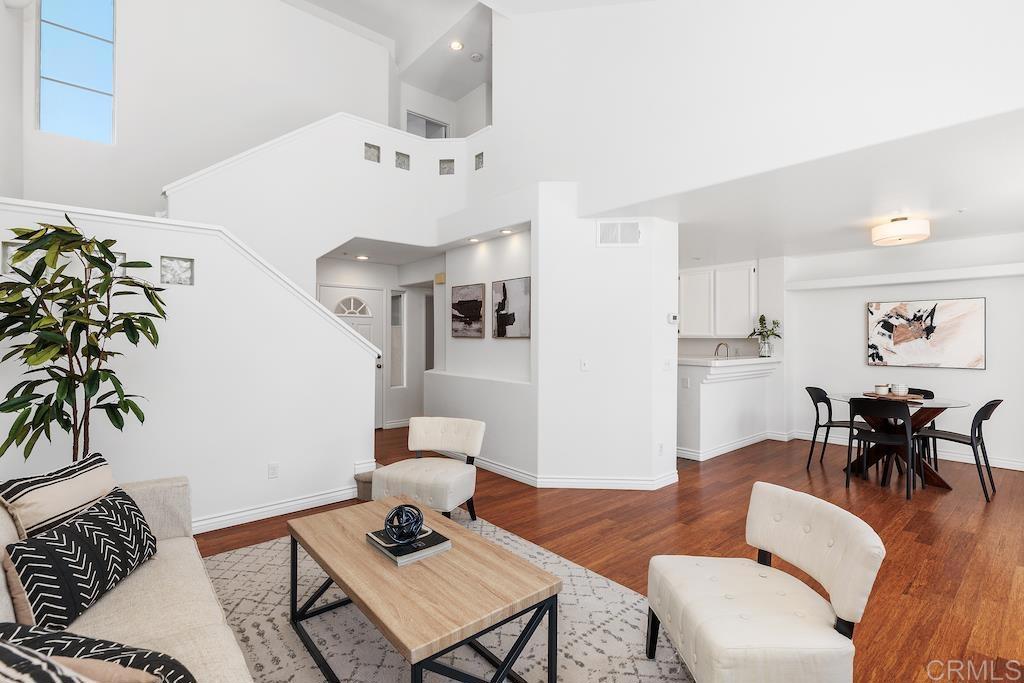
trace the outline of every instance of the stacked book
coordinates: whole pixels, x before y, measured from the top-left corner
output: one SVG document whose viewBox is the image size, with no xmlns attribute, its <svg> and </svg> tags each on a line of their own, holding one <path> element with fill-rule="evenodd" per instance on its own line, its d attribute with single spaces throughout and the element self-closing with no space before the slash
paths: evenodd
<svg viewBox="0 0 1024 683">
<path fill-rule="evenodd" d="M 451 541 L 441 534 L 429 528 L 424 526 L 416 539 L 410 543 L 398 544 L 388 538 L 384 530 L 366 533 L 367 540 L 370 544 L 401 567 L 448 550 L 451 546 Z"/>
</svg>

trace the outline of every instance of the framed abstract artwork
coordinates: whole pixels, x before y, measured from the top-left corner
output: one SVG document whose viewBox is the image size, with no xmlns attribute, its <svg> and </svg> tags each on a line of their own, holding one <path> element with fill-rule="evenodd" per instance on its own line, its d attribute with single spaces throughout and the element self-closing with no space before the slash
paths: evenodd
<svg viewBox="0 0 1024 683">
<path fill-rule="evenodd" d="M 868 365 L 978 369 L 986 369 L 986 298 L 952 299 L 893 302 L 872 302 L 867 305 L 867 361 Z"/>
<path fill-rule="evenodd" d="M 531 332 L 531 277 L 526 277 L 511 279 L 492 282 L 492 337 L 497 338 L 530 338 Z"/>
<path fill-rule="evenodd" d="M 484 313 L 485 285 L 481 283 L 468 285 L 453 286 L 451 292 L 451 337 L 466 338 L 484 338 L 484 325 L 483 321 Z"/>
</svg>

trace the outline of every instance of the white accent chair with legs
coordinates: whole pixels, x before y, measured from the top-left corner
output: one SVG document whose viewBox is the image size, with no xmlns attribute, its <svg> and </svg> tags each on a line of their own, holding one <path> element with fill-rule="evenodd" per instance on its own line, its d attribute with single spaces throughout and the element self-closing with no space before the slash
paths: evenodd
<svg viewBox="0 0 1024 683">
<path fill-rule="evenodd" d="M 812 496 L 759 481 L 752 489 L 746 524 L 746 542 L 758 549 L 758 559 L 669 556 L 654 556 L 649 564 L 647 656 L 654 659 L 660 624 L 698 683 L 850 683 L 853 679 L 854 646 L 852 640 L 854 627 L 861 619 L 885 551 L 881 539 L 867 523 L 843 509 Z M 828 601 L 799 579 L 770 566 L 774 554 L 810 575 L 828 592 Z"/>
<path fill-rule="evenodd" d="M 466 502 L 471 519 L 477 519 L 473 498 L 475 492 L 476 468 L 473 464 L 481 449 L 485 430 L 485 423 L 469 419 L 438 417 L 414 417 L 409 421 L 408 449 L 416 453 L 416 458 L 399 461 L 376 469 L 372 475 L 372 500 L 392 496 L 406 496 L 421 504 L 450 517 L 453 510 Z M 446 457 L 421 457 L 425 451 L 464 457 L 465 462 Z"/>
</svg>

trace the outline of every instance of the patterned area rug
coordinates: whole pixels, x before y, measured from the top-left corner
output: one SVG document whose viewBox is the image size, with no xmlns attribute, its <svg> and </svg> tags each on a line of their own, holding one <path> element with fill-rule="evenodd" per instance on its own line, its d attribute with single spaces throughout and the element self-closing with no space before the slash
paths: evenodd
<svg viewBox="0 0 1024 683">
<path fill-rule="evenodd" d="M 694 683 L 692 678 L 662 633 L 656 661 L 647 660 L 644 652 L 647 606 L 645 597 L 485 521 L 471 522 L 465 512 L 457 510 L 454 518 L 469 529 L 523 557 L 563 580 L 563 590 L 559 595 L 559 637 L 558 680 L 563 683 L 674 682 Z M 279 539 L 206 558 L 206 566 L 229 621 L 241 645 L 256 680 L 260 683 L 313 683 L 324 680 L 290 626 L 288 618 L 288 539 Z M 395 683 L 409 681 L 409 665 L 353 604 L 304 622 L 341 680 L 371 683 Z M 546 628 L 542 624 L 519 659 L 514 670 L 530 682 L 546 682 Z M 525 617 L 481 638 L 482 643 L 500 655 L 508 651 L 523 627 Z M 458 649 L 444 661 L 449 664 L 489 679 L 494 670 L 467 647 Z M 299 586 L 307 594 L 322 582 L 324 575 L 300 548 Z M 447 680 L 428 671 L 423 678 L 431 683 Z M 336 599 L 341 594 L 330 591 L 324 600 Z"/>
</svg>

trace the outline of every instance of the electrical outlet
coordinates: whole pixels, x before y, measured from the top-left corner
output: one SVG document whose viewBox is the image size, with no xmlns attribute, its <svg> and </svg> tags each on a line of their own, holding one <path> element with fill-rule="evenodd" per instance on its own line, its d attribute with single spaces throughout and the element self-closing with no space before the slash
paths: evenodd
<svg viewBox="0 0 1024 683">
<path fill-rule="evenodd" d="M 664 455 L 664 443 L 659 441 L 658 446 L 658 456 L 660 457 Z"/>
<path fill-rule="evenodd" d="M 273 462 L 275 463 L 269 463 L 267 469 L 267 473 L 268 479 L 274 479 L 278 478 L 279 472 L 279 463 Z"/>
<path fill-rule="evenodd" d="M 590 368 L 590 364 L 588 360 L 584 359 L 580 359 L 580 372 L 589 372 Z"/>
</svg>

